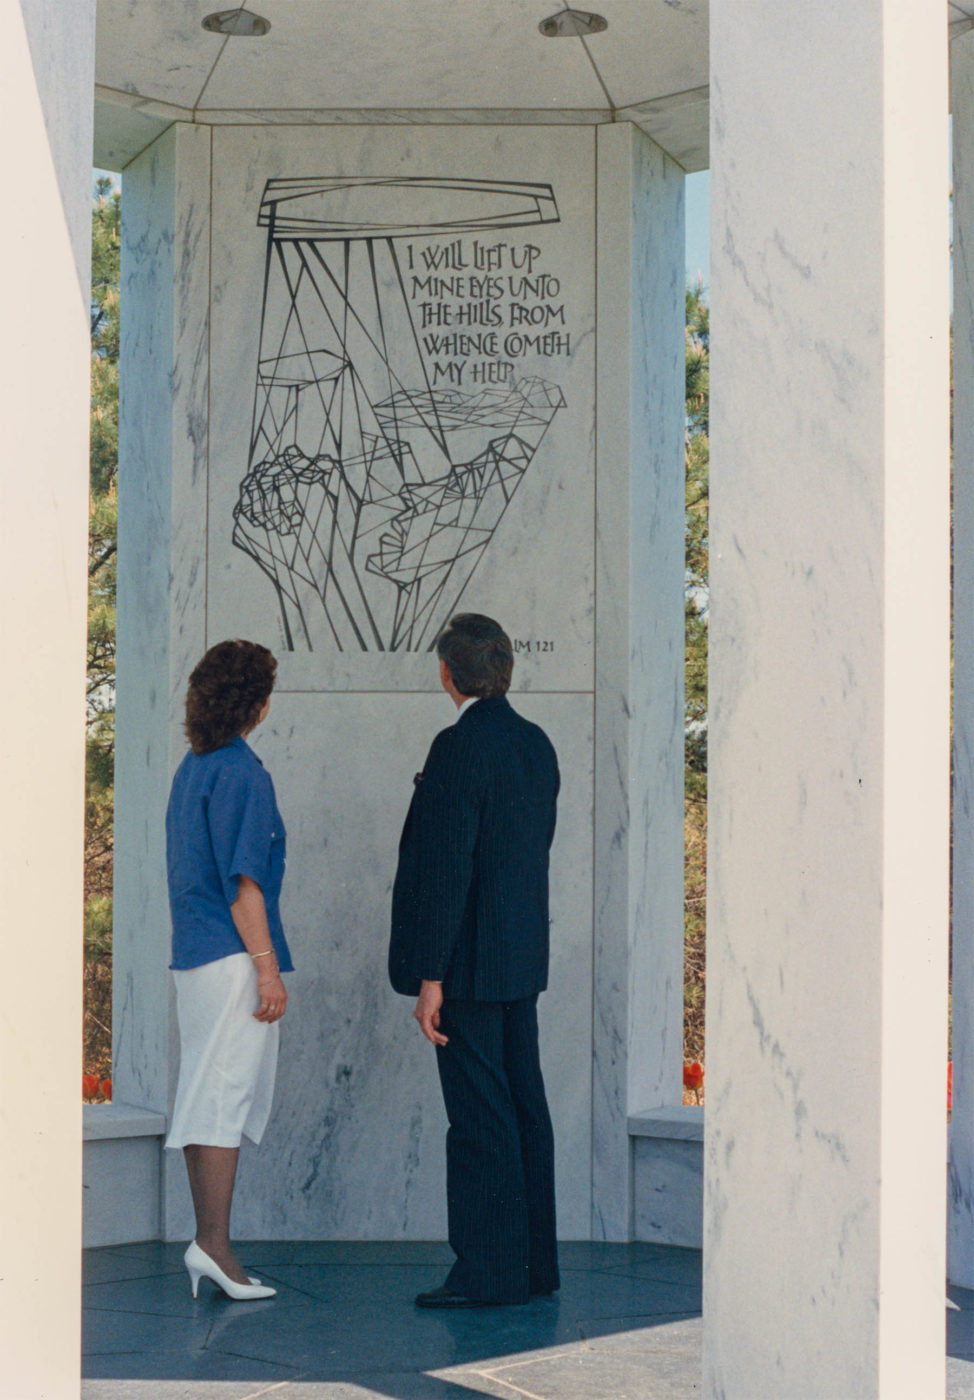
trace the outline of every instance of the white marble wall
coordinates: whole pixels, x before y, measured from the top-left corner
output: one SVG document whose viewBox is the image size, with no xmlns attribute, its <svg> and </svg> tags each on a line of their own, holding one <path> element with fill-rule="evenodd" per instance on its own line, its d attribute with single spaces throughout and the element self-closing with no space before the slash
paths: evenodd
<svg viewBox="0 0 974 1400">
<path fill-rule="evenodd" d="M 951 95 L 954 178 L 953 196 L 954 554 L 954 721 L 952 1054 L 954 1069 L 953 1109 L 950 1138 L 948 1271 L 953 1282 L 974 1289 L 974 324 L 974 286 L 972 262 L 974 243 L 974 34 L 964 34 L 952 41 Z"/>
<path fill-rule="evenodd" d="M 702 1243 L 703 1154 L 701 1142 L 677 1139 L 652 1139 L 637 1137 L 633 1141 L 634 1161 L 634 1233 L 637 1240 L 699 1250 Z"/>
<path fill-rule="evenodd" d="M 844 8 L 840 26 L 830 6 L 790 7 L 787 25 L 776 23 L 772 5 L 711 4 L 712 193 L 710 854 L 708 900 L 708 1026 L 705 1241 L 705 1395 L 724 1399 L 940 1396 L 944 1388 L 944 1069 L 946 1041 L 949 662 L 949 516 L 946 72 L 942 13 L 901 0 Z M 809 74 L 828 73 L 828 100 Z"/>
<path fill-rule="evenodd" d="M 388 989 L 385 968 L 389 900 L 401 823 L 432 735 L 454 719 L 428 652 L 306 646 L 283 647 L 279 605 L 265 574 L 232 542 L 233 510 L 248 463 L 259 348 L 266 235 L 256 220 L 267 179 L 339 174 L 529 181 L 553 186 L 559 220 L 490 234 L 555 277 L 556 329 L 571 336 L 570 355 L 520 357 L 515 375 L 540 374 L 565 395 L 462 598 L 462 607 L 496 614 L 519 643 L 512 702 L 551 733 L 564 782 L 552 865 L 552 984 L 542 1000 L 542 1049 L 556 1129 L 560 1234 L 626 1233 L 617 1184 L 603 1171 L 593 1196 L 592 1154 L 609 1162 L 603 1139 L 613 1132 L 628 1174 L 627 1111 L 636 1055 L 649 1055 L 648 1083 L 663 1083 L 661 1043 L 679 1071 L 679 1013 L 663 1035 L 661 1007 L 674 996 L 668 970 L 664 995 L 646 993 L 646 970 L 665 926 L 679 949 L 680 825 L 682 613 L 682 317 L 682 177 L 647 140 L 620 126 L 612 179 L 598 183 L 600 259 L 596 262 L 596 137 L 593 130 L 233 128 L 209 134 L 175 127 L 126 172 L 126 295 L 132 340 L 124 368 L 134 389 L 126 404 L 130 525 L 123 575 L 135 577 L 120 660 L 120 724 L 126 735 L 119 800 L 130 817 L 120 864 L 117 963 L 120 1072 L 132 1101 L 164 1108 L 173 1091 L 176 1049 L 165 1009 L 165 927 L 161 821 L 169 772 L 178 760 L 182 695 L 191 665 L 206 646 L 226 635 L 248 635 L 273 647 L 281 664 L 270 718 L 253 740 L 274 777 L 290 840 L 283 909 L 296 960 L 274 1113 L 263 1145 L 243 1153 L 233 1227 L 240 1236 L 418 1238 L 444 1235 L 443 1116 L 432 1055 L 415 1030 L 409 1002 Z M 166 1232 L 183 1236 L 191 1221 L 180 1161 L 166 1155 Z M 596 378 L 596 277 L 620 321 L 599 317 L 612 371 Z M 621 841 L 630 853 L 609 879 L 592 836 L 596 804 L 607 854 Z M 655 1009 L 643 1042 L 630 1017 L 630 981 Z M 647 326 L 659 340 L 630 371 L 630 342 Z M 593 1080 L 618 1111 L 593 1117 Z M 646 781 L 633 782 L 639 744 L 648 745 Z M 632 527 L 626 509 L 630 457 L 636 465 Z M 267 320 L 284 325 L 278 284 Z M 593 940 L 594 881 L 605 891 Z M 631 784 L 638 813 L 630 832 L 625 806 Z M 596 618 L 605 643 L 595 681 Z M 596 386 L 607 395 L 596 438 Z M 164 374 L 173 361 L 175 394 L 167 396 Z M 465 232 L 461 255 L 470 258 L 476 233 Z M 415 238 L 415 256 L 441 240 Z"/>
<path fill-rule="evenodd" d="M 599 390 L 597 514 L 595 941 L 593 1237 L 622 1240 L 632 1238 L 632 1157 L 626 1115 L 681 1101 L 683 966 L 684 352 L 683 173 L 657 146 L 628 124 L 599 128 Z"/>
<path fill-rule="evenodd" d="M 703 1159 L 704 1111 L 702 1107 L 686 1107 L 681 1105 L 630 1117 L 630 1132 L 633 1138 L 634 1235 L 637 1240 L 696 1249 L 701 1249 L 703 1229 Z"/>
<path fill-rule="evenodd" d="M 208 370 L 210 134 L 206 129 L 179 125 L 170 128 L 127 169 L 123 218 L 122 294 L 127 309 L 122 328 L 120 427 L 118 655 L 115 806 L 116 826 L 113 1020 L 115 1100 L 164 1113 L 171 1108 L 178 1067 L 169 974 L 170 930 L 165 874 L 164 810 L 171 774 L 183 751 L 182 706 L 188 672 L 205 647 L 205 595 L 200 587 L 205 553 Z M 164 1152 L 160 1168 L 165 1198 L 176 1211 L 188 1204 L 183 1164 Z"/>
<path fill-rule="evenodd" d="M 2 814 L 4 919 L 10 974 L 0 1021 L 0 1051 L 8 1082 L 0 1131 L 0 1224 L 5 1262 L 0 1273 L 0 1344 L 4 1390 L 25 1400 L 77 1396 L 80 1340 L 81 1108 L 78 1090 L 82 970 L 83 724 L 84 708 L 89 360 L 91 90 L 94 55 L 94 5 L 21 0 L 4 10 L 3 103 L 11 139 L 4 172 L 19 196 L 20 212 L 5 218 L 0 236 L 9 332 L 0 392 L 4 447 L 3 510 L 0 516 L 0 594 L 11 684 L 10 718 L 4 729 Z"/>
<path fill-rule="evenodd" d="M 116 720 L 114 998 L 114 1094 L 119 1101 L 165 1113 L 175 1087 L 169 998 L 160 994 L 169 981 L 170 937 L 163 822 L 170 775 L 182 752 L 181 709 L 187 674 L 204 648 L 205 475 L 207 440 L 208 231 L 210 137 L 205 128 L 172 126 L 126 171 L 121 292 L 124 301 L 120 377 L 118 688 Z"/>
</svg>

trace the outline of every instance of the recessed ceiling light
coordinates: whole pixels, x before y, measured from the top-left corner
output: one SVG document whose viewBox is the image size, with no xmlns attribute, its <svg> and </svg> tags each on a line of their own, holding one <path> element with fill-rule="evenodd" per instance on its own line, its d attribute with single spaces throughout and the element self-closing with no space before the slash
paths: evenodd
<svg viewBox="0 0 974 1400">
<path fill-rule="evenodd" d="M 209 32 L 240 37 L 257 37 L 265 35 L 272 27 L 267 19 L 242 8 L 215 12 L 206 16 L 202 21 L 202 27 Z"/>
<path fill-rule="evenodd" d="M 560 37 L 583 37 L 607 30 L 608 22 L 602 15 L 566 8 L 540 23 L 538 27 L 543 36 L 551 38 Z"/>
</svg>

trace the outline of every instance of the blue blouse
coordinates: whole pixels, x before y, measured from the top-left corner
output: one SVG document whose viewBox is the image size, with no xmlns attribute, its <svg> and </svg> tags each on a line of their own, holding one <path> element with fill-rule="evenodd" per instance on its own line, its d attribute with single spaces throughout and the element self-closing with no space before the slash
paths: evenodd
<svg viewBox="0 0 974 1400">
<path fill-rule="evenodd" d="M 271 938 L 281 972 L 294 970 L 278 907 L 286 860 L 286 834 L 276 803 L 272 779 L 243 738 L 238 736 L 225 746 L 205 754 L 186 753 L 174 777 L 166 816 L 167 866 L 172 928 L 172 969 L 195 967 L 246 950 L 234 925 L 229 906 L 237 899 L 239 877 L 246 874 L 262 888 Z"/>
</svg>

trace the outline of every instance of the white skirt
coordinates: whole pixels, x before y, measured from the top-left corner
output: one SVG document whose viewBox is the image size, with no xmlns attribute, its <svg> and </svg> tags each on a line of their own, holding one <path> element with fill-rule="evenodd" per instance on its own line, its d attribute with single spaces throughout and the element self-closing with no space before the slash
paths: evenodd
<svg viewBox="0 0 974 1400">
<path fill-rule="evenodd" d="M 259 1144 L 271 1112 L 279 1043 L 279 1024 L 255 1021 L 253 1014 L 258 1007 L 257 973 L 249 954 L 242 952 L 187 970 L 174 970 L 180 1038 L 180 1069 L 172 1122 L 166 1148 L 182 1148 L 188 1144 L 239 1147 L 242 1135 Z"/>
</svg>

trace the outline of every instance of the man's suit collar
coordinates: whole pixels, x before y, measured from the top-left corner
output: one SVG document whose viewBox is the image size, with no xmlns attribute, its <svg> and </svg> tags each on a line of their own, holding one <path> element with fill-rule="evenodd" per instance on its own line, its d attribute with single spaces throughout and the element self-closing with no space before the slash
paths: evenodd
<svg viewBox="0 0 974 1400">
<path fill-rule="evenodd" d="M 463 712 L 455 722 L 457 725 L 467 723 L 472 715 L 484 715 L 497 712 L 503 709 L 510 708 L 506 696 L 490 696 L 479 700 Z"/>
</svg>

